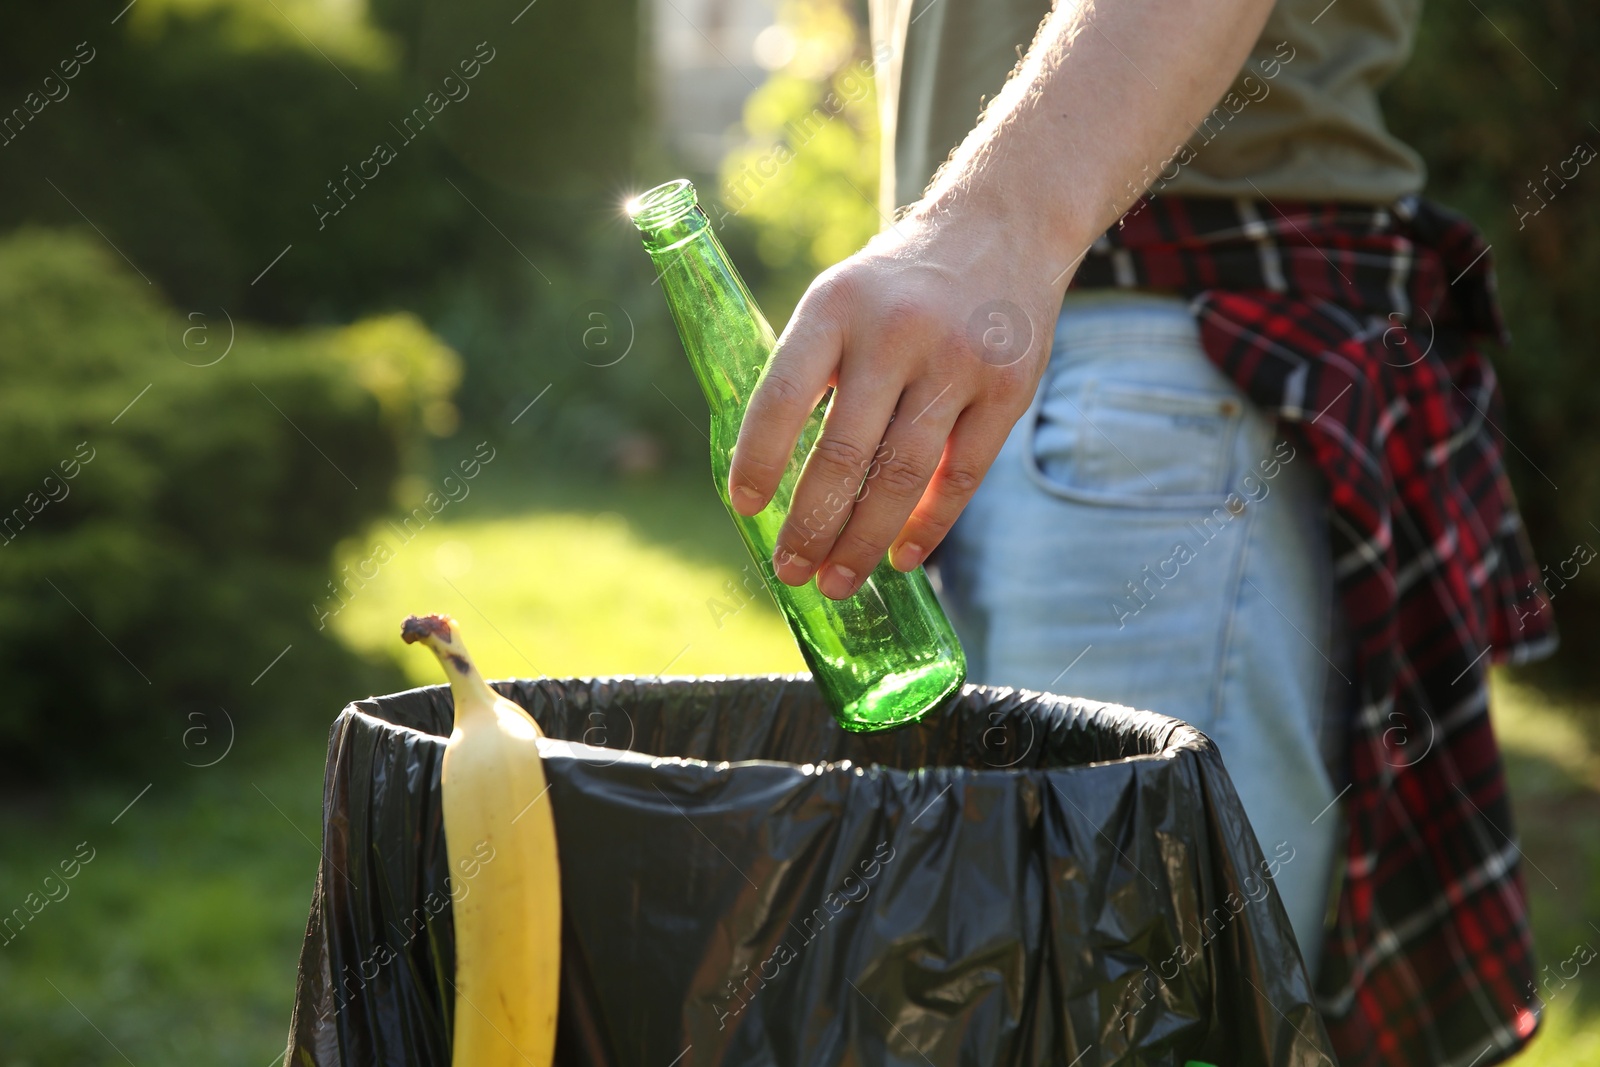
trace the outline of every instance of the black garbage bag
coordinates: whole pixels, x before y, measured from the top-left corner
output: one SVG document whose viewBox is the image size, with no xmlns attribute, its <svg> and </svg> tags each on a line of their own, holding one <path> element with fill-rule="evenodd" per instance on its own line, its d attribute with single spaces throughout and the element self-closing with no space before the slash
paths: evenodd
<svg viewBox="0 0 1600 1067">
<path fill-rule="evenodd" d="M 556 1062 L 564 1067 L 690 1067 L 755 1064 L 935 1067 L 1130 1064 L 1308 1065 L 1334 1062 L 1273 877 L 1286 856 L 1263 857 L 1214 745 L 1187 724 L 1150 713 L 1056 696 L 975 686 L 918 725 L 867 736 L 839 730 L 806 676 L 649 681 L 617 679 L 495 683 L 539 721 L 563 868 L 563 951 Z M 302 955 L 287 1060 L 292 1067 L 449 1066 L 454 956 L 450 900 L 472 890 L 468 876 L 448 877 L 438 772 L 453 713 L 449 690 L 441 685 L 351 704 L 332 727 L 324 799 L 323 855 Z"/>
</svg>

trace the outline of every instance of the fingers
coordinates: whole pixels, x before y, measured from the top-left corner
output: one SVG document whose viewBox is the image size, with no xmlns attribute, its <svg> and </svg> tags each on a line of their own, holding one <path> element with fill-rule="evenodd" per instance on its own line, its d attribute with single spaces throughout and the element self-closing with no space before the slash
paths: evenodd
<svg viewBox="0 0 1600 1067">
<path fill-rule="evenodd" d="M 777 539 L 773 562 L 778 578 L 791 586 L 802 584 L 811 578 L 831 551 L 841 529 L 849 519 L 865 480 L 875 475 L 881 445 L 899 395 L 899 383 L 870 377 L 858 380 L 848 378 L 840 382 L 822 430 L 811 450 L 793 495 L 786 518 Z M 859 584 L 855 573 L 843 576 L 852 588 Z M 864 576 L 871 566 L 857 573 Z"/>
<path fill-rule="evenodd" d="M 920 565 L 944 538 L 976 490 L 1001 449 L 1015 420 L 1005 418 L 1002 412 L 987 405 L 975 405 L 960 413 L 945 445 L 942 457 L 925 491 L 893 543 L 889 553 L 892 565 L 904 572 Z"/>
<path fill-rule="evenodd" d="M 852 596 L 888 552 L 895 567 L 911 571 L 941 542 L 979 484 L 1034 390 L 1038 367 L 1026 359 L 1032 345 L 1002 364 L 971 350 L 971 316 L 962 316 L 946 270 L 920 267 L 904 255 L 864 255 L 823 276 L 808 289 L 746 409 L 729 473 L 728 499 L 735 512 L 751 517 L 769 507 L 795 454 L 796 443 L 829 384 L 837 385 L 822 430 L 810 448 L 776 539 L 772 565 L 779 580 L 794 587 L 815 578 L 820 592 L 834 600 Z"/>
<path fill-rule="evenodd" d="M 839 600 L 853 594 L 879 562 L 918 504 L 938 467 L 962 401 L 956 399 L 952 382 L 938 388 L 931 381 L 906 389 L 881 445 L 875 453 L 848 518 L 817 574 L 818 589 L 825 595 Z"/>
<path fill-rule="evenodd" d="M 826 283 L 814 283 L 801 301 L 746 409 L 729 473 L 729 500 L 736 511 L 745 516 L 755 515 L 767 506 L 793 453 L 802 428 L 822 396 L 840 361 L 843 340 L 834 306 L 835 298 Z"/>
</svg>

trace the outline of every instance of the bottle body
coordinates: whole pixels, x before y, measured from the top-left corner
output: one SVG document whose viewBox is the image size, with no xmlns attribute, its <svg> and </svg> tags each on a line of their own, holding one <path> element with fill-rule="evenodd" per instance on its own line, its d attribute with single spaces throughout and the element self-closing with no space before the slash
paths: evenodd
<svg viewBox="0 0 1600 1067">
<path fill-rule="evenodd" d="M 785 586 L 775 575 L 771 559 L 801 471 L 828 409 L 826 398 L 812 411 L 770 505 L 753 517 L 737 513 L 728 498 L 728 476 L 744 410 L 775 346 L 775 337 L 695 203 L 693 187 L 681 180 L 654 189 L 635 200 L 631 210 L 656 267 L 683 342 L 711 409 L 711 466 L 717 489 L 837 720 L 846 729 L 863 732 L 915 721 L 961 688 L 967 667 L 961 646 L 921 567 L 902 573 L 883 560 L 852 597 L 837 602 L 824 596 L 812 581 L 798 587 Z M 836 510 L 801 519 L 829 525 L 851 501 L 829 497 Z M 872 468 L 863 471 L 857 493 L 870 492 Z"/>
<path fill-rule="evenodd" d="M 854 595 L 838 602 L 824 596 L 813 581 L 797 588 L 783 584 L 773 571 L 772 557 L 804 459 L 820 428 L 821 416 L 814 412 L 786 471 L 778 493 L 766 509 L 752 517 L 735 512 L 727 496 L 728 474 L 739 428 L 738 420 L 715 419 L 713 424 L 732 422 L 712 435 L 713 476 L 719 493 L 799 646 L 814 678 L 843 728 L 858 731 L 874 730 L 916 721 L 960 688 L 965 679 L 965 656 L 922 568 L 900 573 L 886 560 L 880 563 Z"/>
</svg>

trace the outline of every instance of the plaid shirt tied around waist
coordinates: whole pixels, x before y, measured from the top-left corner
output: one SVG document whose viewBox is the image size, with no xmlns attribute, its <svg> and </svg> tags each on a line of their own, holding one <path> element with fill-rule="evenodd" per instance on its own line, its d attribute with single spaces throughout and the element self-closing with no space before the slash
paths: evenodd
<svg viewBox="0 0 1600 1067">
<path fill-rule="evenodd" d="M 1318 1001 L 1343 1065 L 1485 1067 L 1519 1050 L 1538 1024 L 1531 935 L 1509 800 L 1488 712 L 1488 665 L 1533 659 L 1555 648 L 1555 628 L 1502 462 L 1500 398 L 1493 369 L 1475 345 L 1483 338 L 1505 340 L 1488 248 L 1472 224 L 1431 202 L 1412 197 L 1386 206 L 1150 197 L 1140 201 L 1086 253 L 1073 286 L 1174 290 L 1190 298 L 1207 356 L 1256 403 L 1303 439 L 1328 487 L 1335 576 L 1353 651 L 1355 702 L 1348 729 L 1347 845 L 1336 925 L 1326 934 Z"/>
</svg>

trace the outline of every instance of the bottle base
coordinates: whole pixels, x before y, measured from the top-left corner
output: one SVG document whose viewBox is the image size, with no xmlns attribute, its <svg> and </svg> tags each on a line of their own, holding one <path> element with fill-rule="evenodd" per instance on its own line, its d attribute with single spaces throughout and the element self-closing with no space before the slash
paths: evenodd
<svg viewBox="0 0 1600 1067">
<path fill-rule="evenodd" d="M 957 660 L 936 662 L 908 671 L 888 675 L 856 699 L 845 706 L 837 717 L 840 727 L 851 732 L 873 732 L 916 722 L 958 690 L 965 681 L 965 664 Z"/>
</svg>

